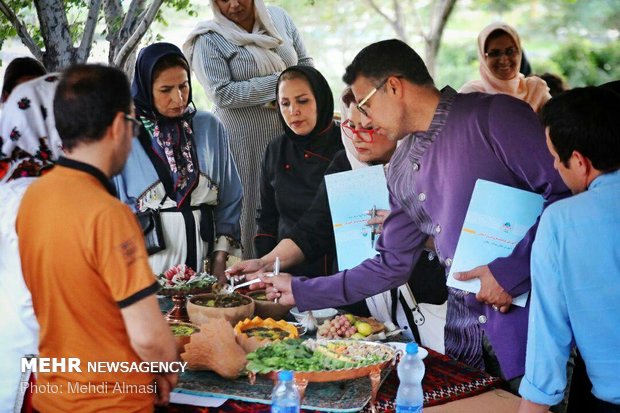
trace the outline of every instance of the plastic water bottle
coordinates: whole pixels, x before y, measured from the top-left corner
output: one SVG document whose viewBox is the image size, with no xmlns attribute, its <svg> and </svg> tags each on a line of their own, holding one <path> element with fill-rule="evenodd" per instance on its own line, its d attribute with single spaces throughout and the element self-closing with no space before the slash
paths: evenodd
<svg viewBox="0 0 620 413">
<path fill-rule="evenodd" d="M 423 411 L 423 404 L 424 400 L 422 386 L 422 382 L 425 372 L 425 366 L 418 353 L 418 345 L 412 342 L 407 344 L 406 349 L 406 354 L 400 361 L 397 368 L 400 384 L 398 388 L 396 400 L 396 413 L 418 413 Z"/>
<path fill-rule="evenodd" d="M 274 388 L 272 394 L 272 398 L 271 413 L 300 413 L 300 394 L 293 380 L 293 371 L 280 371 L 278 375 L 278 383 Z"/>
</svg>

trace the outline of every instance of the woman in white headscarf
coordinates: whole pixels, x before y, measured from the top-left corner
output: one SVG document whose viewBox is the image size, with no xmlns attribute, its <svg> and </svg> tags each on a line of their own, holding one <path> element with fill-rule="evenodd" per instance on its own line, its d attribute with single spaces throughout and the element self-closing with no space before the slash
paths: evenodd
<svg viewBox="0 0 620 413">
<path fill-rule="evenodd" d="M 523 52 L 519 35 L 514 28 L 504 23 L 493 23 L 483 28 L 478 37 L 478 51 L 480 79 L 466 83 L 459 91 L 460 93 L 481 92 L 492 94 L 502 93 L 516 97 L 528 103 L 534 111 L 538 111 L 551 97 L 546 82 L 537 76 L 525 77 L 519 71 L 521 64 Z"/>
<path fill-rule="evenodd" d="M 38 324 L 35 317 L 30 293 L 26 286 L 22 276 L 15 222 L 19 205 L 25 191 L 32 182 L 51 168 L 62 152 L 60 138 L 55 128 L 53 112 L 53 98 L 59 79 L 58 74 L 50 74 L 22 84 L 15 88 L 6 102 L 0 120 L 0 312 L 2 316 L 0 320 L 0 412 L 13 412 L 13 405 L 22 401 L 25 387 L 19 385 L 22 380 L 28 381 L 28 377 L 21 378 L 21 358 L 28 354 L 36 354 L 38 350 Z"/>
<path fill-rule="evenodd" d="M 196 76 L 215 105 L 214 113 L 220 118 L 229 133 L 231 150 L 239 172 L 244 191 L 241 219 L 241 232 L 245 258 L 253 257 L 253 239 L 256 233 L 256 211 L 259 206 L 260 166 L 267 144 L 283 132 L 274 103 L 277 79 L 280 73 L 290 65 L 312 65 L 312 59 L 308 56 L 300 35 L 289 15 L 281 8 L 264 5 L 263 0 L 211 0 L 214 19 L 198 23 L 183 45 L 183 50 Z"/>
</svg>

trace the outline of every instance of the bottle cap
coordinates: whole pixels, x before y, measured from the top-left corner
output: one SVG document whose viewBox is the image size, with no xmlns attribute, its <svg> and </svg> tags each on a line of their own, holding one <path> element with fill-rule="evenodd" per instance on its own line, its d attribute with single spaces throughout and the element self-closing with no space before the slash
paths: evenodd
<svg viewBox="0 0 620 413">
<path fill-rule="evenodd" d="M 414 342 L 408 342 L 406 346 L 406 353 L 409 354 L 417 354 L 418 352 L 418 344 Z"/>
<path fill-rule="evenodd" d="M 293 378 L 293 372 L 289 370 L 284 370 L 279 372 L 278 377 L 279 381 L 291 381 Z"/>
</svg>

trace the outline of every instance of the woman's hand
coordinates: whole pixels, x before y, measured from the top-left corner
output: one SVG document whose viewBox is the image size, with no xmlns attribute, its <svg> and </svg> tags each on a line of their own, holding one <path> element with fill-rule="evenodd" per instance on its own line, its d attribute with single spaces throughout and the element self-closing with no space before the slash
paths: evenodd
<svg viewBox="0 0 620 413">
<path fill-rule="evenodd" d="M 378 209 L 375 213 L 375 217 L 371 217 L 366 223 L 370 226 L 375 226 L 375 233 L 379 235 L 382 231 L 383 223 L 390 213 L 390 210 Z M 370 211 L 368 215 L 371 215 Z"/>
<path fill-rule="evenodd" d="M 222 283 L 226 283 L 227 279 L 225 274 L 226 264 L 228 257 L 228 253 L 224 251 L 214 251 L 213 255 L 211 267 L 211 274 L 218 278 L 218 281 Z M 203 269 L 206 271 L 208 269 Z"/>
<path fill-rule="evenodd" d="M 248 280 L 254 279 L 258 277 L 260 273 L 270 271 L 273 264 L 272 263 L 268 263 L 261 259 L 252 259 L 250 260 L 245 260 L 237 263 L 232 266 L 225 271 L 227 277 L 231 277 L 236 281 L 237 281 L 244 277 Z"/>
<path fill-rule="evenodd" d="M 266 295 L 269 300 L 278 300 L 277 302 L 284 305 L 295 305 L 295 300 L 292 291 L 292 275 L 285 273 L 281 273 L 277 276 L 271 276 L 261 273 L 260 278 L 262 282 L 266 287 Z"/>
</svg>

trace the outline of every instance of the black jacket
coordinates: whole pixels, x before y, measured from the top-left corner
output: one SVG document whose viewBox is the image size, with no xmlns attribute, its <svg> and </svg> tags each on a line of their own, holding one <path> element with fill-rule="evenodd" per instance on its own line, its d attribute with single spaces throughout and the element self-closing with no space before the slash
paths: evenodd
<svg viewBox="0 0 620 413">
<path fill-rule="evenodd" d="M 334 123 L 329 129 L 309 142 L 298 143 L 285 135 L 278 137 L 269 144 L 266 150 L 262 165 L 261 188 L 261 202 L 257 217 L 258 230 L 254 242 L 256 252 L 259 257 L 268 253 L 289 233 L 302 218 L 312 203 L 323 180 L 323 177 L 335 154 L 343 149 L 339 126 Z M 306 262 L 287 271 L 296 275 L 315 276 L 332 274 L 332 262 L 335 256 L 335 248 L 332 235 L 331 248 L 323 248 L 320 254 L 307 258 Z M 329 218 L 329 208 L 327 214 Z"/>
</svg>

